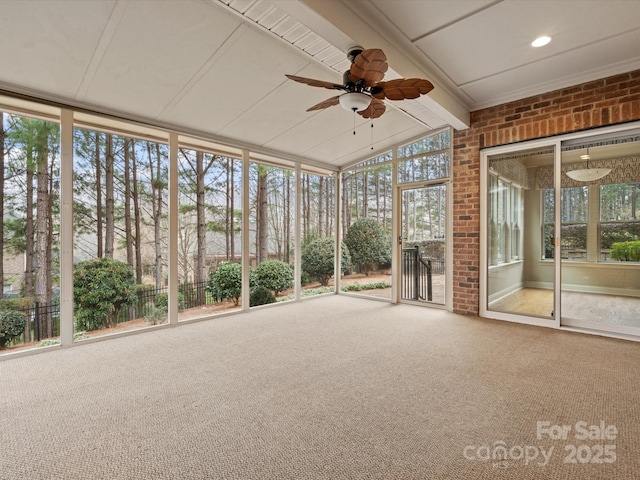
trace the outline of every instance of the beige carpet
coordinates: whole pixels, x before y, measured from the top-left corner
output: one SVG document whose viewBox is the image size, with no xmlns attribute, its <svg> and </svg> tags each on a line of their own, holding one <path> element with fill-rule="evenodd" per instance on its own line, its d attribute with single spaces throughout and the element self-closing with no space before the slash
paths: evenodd
<svg viewBox="0 0 640 480">
<path fill-rule="evenodd" d="M 640 479 L 640 344 L 554 330 L 458 316 L 418 306 L 394 305 L 344 296 L 328 296 L 251 312 L 0 362 L 0 478 L 4 480 L 67 479 L 417 479 Z M 576 440 L 576 423 L 599 426 L 602 421 L 618 430 L 614 438 L 603 440 Z M 572 426 L 566 439 L 537 438 L 537 422 Z M 507 446 L 507 460 L 485 458 L 495 446 Z M 553 449 L 545 465 L 541 456 Z M 580 457 L 571 455 L 571 444 Z"/>
</svg>

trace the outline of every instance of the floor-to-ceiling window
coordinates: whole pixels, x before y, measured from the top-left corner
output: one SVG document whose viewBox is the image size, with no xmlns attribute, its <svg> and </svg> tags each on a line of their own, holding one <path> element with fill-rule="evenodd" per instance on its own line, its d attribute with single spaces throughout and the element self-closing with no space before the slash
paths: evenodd
<svg viewBox="0 0 640 480">
<path fill-rule="evenodd" d="M 148 139 L 140 139 L 87 128 L 75 128 L 74 135 L 74 286 L 75 316 L 74 329 L 78 339 L 167 322 L 168 202 L 168 145 L 164 143 Z"/>
<path fill-rule="evenodd" d="M 250 210 L 250 260 L 251 306 L 255 306 L 294 299 L 292 295 L 295 282 L 294 270 L 295 256 L 295 233 L 294 229 L 296 196 L 295 191 L 295 170 L 263 163 L 251 162 L 249 182 Z"/>
<path fill-rule="evenodd" d="M 21 114 L 4 114 L 3 185 L 4 216 L 4 262 L 9 252 L 21 265 L 3 272 L 5 296 L 19 296 L 22 303 L 32 281 L 37 297 L 43 284 L 52 302 L 37 301 L 36 313 L 24 315 L 31 319 L 10 346 L 36 338 L 47 338 L 43 345 L 89 340 L 113 333 L 202 318 L 272 302 L 335 291 L 336 275 L 335 257 L 341 258 L 341 290 L 394 301 L 392 279 L 400 267 L 394 230 L 406 232 L 405 240 L 419 243 L 429 257 L 434 290 L 424 298 L 434 304 L 447 303 L 435 280 L 452 257 L 446 246 L 449 235 L 449 130 L 442 131 L 366 160 L 338 174 L 331 170 L 217 144 L 205 139 L 88 113 L 19 101 Z M 393 221 L 395 202 L 405 204 L 406 225 L 401 228 Z M 42 326 L 32 318 L 50 318 Z M 67 315 L 58 314 L 58 302 Z"/>
<path fill-rule="evenodd" d="M 349 265 L 346 269 L 341 288 L 343 292 L 348 292 L 391 300 L 391 268 L 392 198 L 393 172 L 391 151 L 361 163 L 342 173 L 342 241 L 348 252 Z"/>
<path fill-rule="evenodd" d="M 0 112 L 0 175 L 2 184 L 0 188 L 0 242 L 0 276 L 3 282 L 3 295 L 0 301 L 0 349 L 16 345 L 41 345 L 50 343 L 60 332 L 59 298 L 60 286 L 60 241 L 59 237 L 60 213 L 60 129 L 58 123 L 20 114 Z"/>
<path fill-rule="evenodd" d="M 240 160 L 231 156 L 195 148 L 181 147 L 178 151 L 178 266 L 178 302 L 180 320 L 185 320 L 240 309 L 242 296 L 241 273 L 242 168 Z"/>
<path fill-rule="evenodd" d="M 301 240 L 301 276 L 302 296 L 306 297 L 326 293 L 334 292 L 335 272 L 335 211 L 336 207 L 335 198 L 335 176 L 319 173 L 303 172 L 301 176 L 300 222 Z M 347 251 L 343 248 L 342 267 L 344 271 L 350 268 L 350 258 Z"/>
</svg>

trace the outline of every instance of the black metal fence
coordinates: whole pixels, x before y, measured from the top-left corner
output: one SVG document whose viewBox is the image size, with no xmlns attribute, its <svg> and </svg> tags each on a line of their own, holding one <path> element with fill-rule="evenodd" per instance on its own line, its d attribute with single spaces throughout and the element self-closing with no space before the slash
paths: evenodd
<svg viewBox="0 0 640 480">
<path fill-rule="evenodd" d="M 59 297 L 55 297 L 49 305 L 33 302 L 26 306 L 8 305 L 4 307 L 17 311 L 23 314 L 26 320 L 24 333 L 19 337 L 13 340 L 10 345 L 39 341 L 49 338 L 60 336 L 60 314 Z M 123 308 L 119 313 L 118 323 L 124 322 L 140 318 L 148 318 L 165 315 L 168 309 L 168 291 L 166 287 L 157 288 L 151 287 L 142 287 L 138 289 L 136 301 L 127 308 Z M 207 281 L 201 282 L 191 282 L 181 284 L 178 289 L 178 311 L 214 303 L 206 291 Z"/>
<path fill-rule="evenodd" d="M 165 287 L 158 288 L 151 287 L 147 288 L 140 288 L 137 294 L 137 300 L 128 309 L 124 309 L 119 313 L 118 323 L 148 316 L 155 314 L 158 310 L 166 312 L 168 308 L 168 289 Z M 208 304 L 213 303 L 212 299 L 208 296 L 206 291 L 207 281 L 199 282 L 188 282 L 180 284 L 178 290 L 178 310 L 180 311 Z"/>
<path fill-rule="evenodd" d="M 401 293 L 403 299 L 428 301 L 432 301 L 433 295 L 433 286 L 432 279 L 433 275 L 445 274 L 445 263 L 444 259 L 434 259 L 426 258 L 420 251 L 419 245 L 412 248 L 403 249 L 402 256 Z"/>
</svg>

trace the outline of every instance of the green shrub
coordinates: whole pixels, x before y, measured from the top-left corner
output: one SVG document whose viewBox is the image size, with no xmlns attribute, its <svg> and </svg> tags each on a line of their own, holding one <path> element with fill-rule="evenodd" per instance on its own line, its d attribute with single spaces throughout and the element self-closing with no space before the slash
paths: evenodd
<svg viewBox="0 0 640 480">
<path fill-rule="evenodd" d="M 19 297 L 21 298 L 0 299 L 0 310 L 24 310 L 32 308 L 35 300 L 31 297 Z"/>
<path fill-rule="evenodd" d="M 631 241 L 640 239 L 640 223 L 633 221 L 627 221 L 629 222 L 600 223 L 601 237 L 601 248 L 606 249 L 610 249 L 614 243 Z"/>
<path fill-rule="evenodd" d="M 276 299 L 272 292 L 261 284 L 252 288 L 250 292 L 250 307 L 268 304 L 275 303 Z"/>
<path fill-rule="evenodd" d="M 294 286 L 294 275 L 293 268 L 288 264 L 282 261 L 276 260 L 268 260 L 260 263 L 254 270 L 253 277 L 255 285 L 261 285 L 268 289 L 273 291 L 275 296 L 280 292 Z"/>
<path fill-rule="evenodd" d="M 214 270 L 210 272 L 210 276 L 207 287 L 208 291 L 216 302 L 220 302 L 226 299 L 233 299 L 234 305 L 238 305 L 242 286 L 242 266 L 238 263 L 233 263 L 223 262 Z"/>
<path fill-rule="evenodd" d="M 101 258 L 78 263 L 74 269 L 74 286 L 75 316 L 78 330 L 92 330 L 115 325 L 120 311 L 123 307 L 134 304 L 137 300 L 137 287 L 133 270 L 127 263 L 105 258 Z"/>
<path fill-rule="evenodd" d="M 9 342 L 23 333 L 25 327 L 26 321 L 25 315 L 17 310 L 10 309 L 0 311 L 0 349 L 4 349 Z"/>
<path fill-rule="evenodd" d="M 145 320 L 155 325 L 161 324 L 165 322 L 167 318 L 168 309 L 166 306 L 163 308 L 155 306 L 151 303 L 147 309 L 148 313 L 144 316 Z"/>
<path fill-rule="evenodd" d="M 619 242 L 614 243 L 611 247 L 611 257 L 616 260 L 622 261 L 639 262 L 640 260 L 640 240 L 633 240 L 635 241 Z"/>
<path fill-rule="evenodd" d="M 155 296 L 153 306 L 166 314 L 168 311 L 168 293 L 160 293 Z M 178 292 L 178 310 L 184 310 L 184 295 L 182 292 Z"/>
<path fill-rule="evenodd" d="M 165 312 L 169 311 L 168 310 L 168 293 L 160 293 L 155 296 L 154 301 L 154 306 L 159 309 Z"/>
<path fill-rule="evenodd" d="M 391 256 L 391 245 L 387 236 L 381 224 L 373 219 L 365 218 L 356 221 L 350 226 L 344 239 L 344 242 L 348 248 L 353 262 L 358 265 L 361 271 L 366 275 L 379 266 L 389 264 Z"/>
<path fill-rule="evenodd" d="M 328 238 L 317 239 L 310 242 L 302 251 L 301 259 L 303 274 L 307 274 L 310 279 L 318 280 L 325 287 L 329 280 L 334 274 L 334 269 L 335 243 L 333 238 L 327 237 Z M 346 245 L 342 245 L 341 252 L 342 256 L 341 261 L 341 268 L 342 274 L 351 267 L 351 257 L 348 249 Z"/>
<path fill-rule="evenodd" d="M 387 282 L 382 281 L 378 282 L 375 282 L 363 284 L 357 283 L 342 285 L 341 290 L 346 292 L 351 291 L 358 291 L 378 289 L 382 289 L 391 288 L 391 284 Z"/>
</svg>

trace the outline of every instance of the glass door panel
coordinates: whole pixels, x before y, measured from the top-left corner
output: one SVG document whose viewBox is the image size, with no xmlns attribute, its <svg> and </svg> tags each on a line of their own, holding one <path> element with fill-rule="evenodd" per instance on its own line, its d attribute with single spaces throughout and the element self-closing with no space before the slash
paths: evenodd
<svg viewBox="0 0 640 480">
<path fill-rule="evenodd" d="M 443 184 L 437 184 L 424 187 L 405 189 L 401 191 L 401 228 L 402 242 L 400 288 L 400 295 L 402 300 L 436 304 L 445 304 L 446 292 L 446 270 L 445 266 L 446 236 L 447 186 Z"/>
<path fill-rule="evenodd" d="M 544 147 L 488 157 L 486 213 L 487 231 L 487 291 L 486 305 L 488 311 L 536 317 L 553 320 L 554 316 L 554 248 L 553 244 L 554 198 L 553 182 L 554 147 Z"/>
<path fill-rule="evenodd" d="M 596 137 L 564 142 L 562 148 L 562 215 L 561 238 L 562 252 L 561 275 L 561 292 L 562 324 L 578 327 L 637 335 L 640 327 L 640 209 L 640 143 L 637 133 L 624 140 Z M 585 178 L 589 171 L 595 175 L 591 178 Z"/>
</svg>

